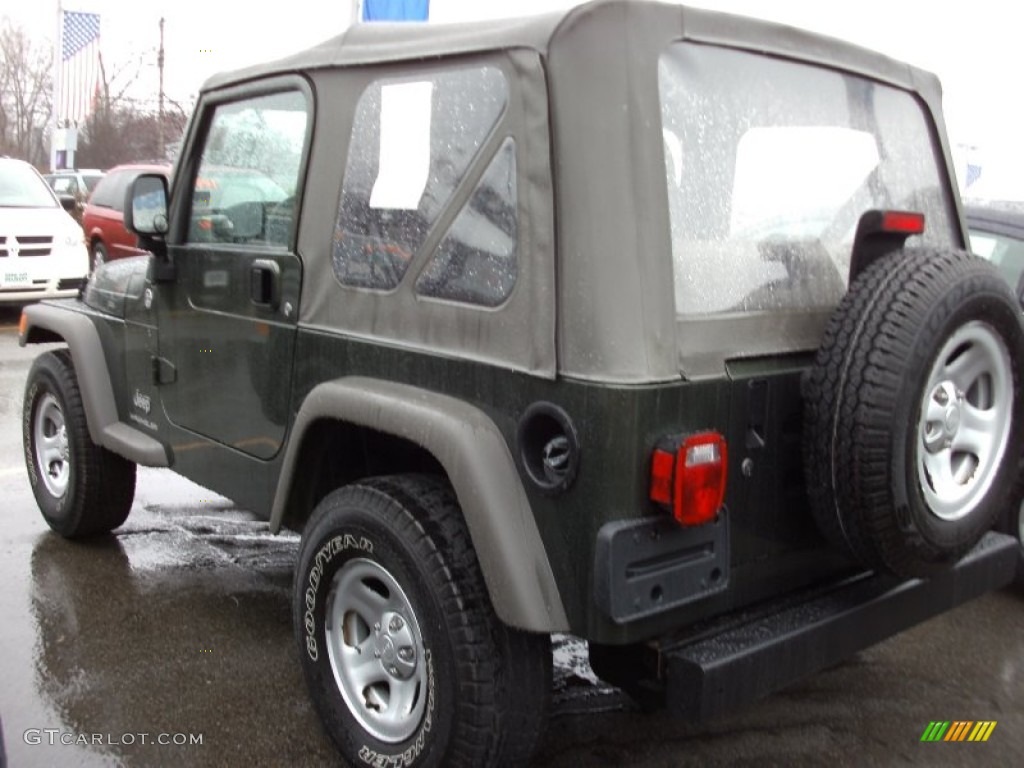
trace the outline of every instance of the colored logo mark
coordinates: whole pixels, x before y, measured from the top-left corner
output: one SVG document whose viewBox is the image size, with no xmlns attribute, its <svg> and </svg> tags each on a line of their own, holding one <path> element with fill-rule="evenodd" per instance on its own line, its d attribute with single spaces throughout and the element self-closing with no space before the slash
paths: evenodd
<svg viewBox="0 0 1024 768">
<path fill-rule="evenodd" d="M 950 741 L 957 742 L 969 741 L 974 742 L 983 742 L 988 740 L 997 724 L 996 721 L 933 721 L 928 724 L 919 741 L 926 742 Z"/>
</svg>

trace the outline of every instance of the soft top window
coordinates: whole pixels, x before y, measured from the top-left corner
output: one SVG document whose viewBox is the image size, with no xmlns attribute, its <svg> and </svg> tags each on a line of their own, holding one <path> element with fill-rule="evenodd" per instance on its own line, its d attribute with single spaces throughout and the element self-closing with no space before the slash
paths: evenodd
<svg viewBox="0 0 1024 768">
<path fill-rule="evenodd" d="M 515 285 L 518 272 L 517 258 L 518 232 L 515 141 L 509 136 L 493 158 L 476 188 L 417 280 L 416 289 L 419 295 L 495 308 L 509 297 Z"/>
<path fill-rule="evenodd" d="M 335 274 L 343 285 L 383 290 L 397 287 L 432 227 L 465 176 L 479 150 L 496 125 L 508 102 L 508 83 L 497 67 L 484 66 L 434 73 L 415 80 L 381 80 L 370 84 L 359 99 L 353 126 L 334 238 L 333 261 Z"/>
<path fill-rule="evenodd" d="M 912 94 L 850 74 L 748 52 L 679 42 L 662 54 L 658 67 L 677 312 L 682 317 L 774 311 L 812 311 L 833 308 L 845 290 L 853 236 L 860 214 L 873 207 L 922 211 L 926 216 L 925 242 L 949 244 L 954 232 L 932 139 L 922 108 Z"/>
</svg>

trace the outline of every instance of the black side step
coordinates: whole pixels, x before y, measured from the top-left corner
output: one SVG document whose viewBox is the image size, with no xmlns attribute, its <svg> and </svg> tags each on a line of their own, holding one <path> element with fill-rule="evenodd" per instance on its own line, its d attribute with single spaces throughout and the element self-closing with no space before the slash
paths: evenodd
<svg viewBox="0 0 1024 768">
<path fill-rule="evenodd" d="M 1008 585 L 1014 577 L 1019 545 L 1012 536 L 991 532 L 952 569 L 929 580 L 896 581 L 891 577 L 870 575 L 847 580 L 825 594 L 695 642 L 662 650 L 662 667 L 665 677 L 667 707 L 695 721 L 722 715 L 811 674 L 827 668 L 857 652 L 987 592 Z"/>
</svg>

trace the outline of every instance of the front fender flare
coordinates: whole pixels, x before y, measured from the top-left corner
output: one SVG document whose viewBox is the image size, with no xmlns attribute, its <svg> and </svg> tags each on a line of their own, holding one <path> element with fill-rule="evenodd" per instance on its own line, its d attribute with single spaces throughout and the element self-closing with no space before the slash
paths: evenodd
<svg viewBox="0 0 1024 768">
<path fill-rule="evenodd" d="M 306 396 L 293 425 L 269 525 L 275 533 L 281 526 L 297 460 L 306 431 L 319 420 L 330 419 L 366 427 L 414 442 L 431 453 L 446 470 L 460 503 L 496 614 L 508 625 L 537 632 L 568 631 L 568 621 L 534 517 L 506 441 L 492 420 L 478 408 L 456 399 L 408 385 L 362 377 L 348 377 L 319 384 Z"/>
<path fill-rule="evenodd" d="M 36 304 L 25 307 L 18 341 L 21 346 L 37 341 L 65 341 L 70 352 L 91 438 L 93 442 L 140 465 L 158 467 L 169 467 L 170 463 L 167 451 L 159 441 L 119 421 L 113 386 L 99 334 L 92 320 L 83 313 L 45 304 Z"/>
</svg>

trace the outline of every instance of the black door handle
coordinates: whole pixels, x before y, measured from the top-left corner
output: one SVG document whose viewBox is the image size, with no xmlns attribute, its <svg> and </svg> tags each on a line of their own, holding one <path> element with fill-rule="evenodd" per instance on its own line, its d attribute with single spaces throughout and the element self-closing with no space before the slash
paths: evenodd
<svg viewBox="0 0 1024 768">
<path fill-rule="evenodd" d="M 257 305 L 276 309 L 280 301 L 280 266 L 275 260 L 258 259 L 251 262 L 250 275 L 250 297 L 252 302 Z"/>
</svg>

